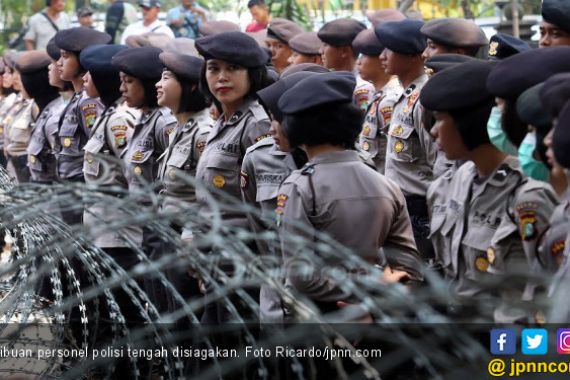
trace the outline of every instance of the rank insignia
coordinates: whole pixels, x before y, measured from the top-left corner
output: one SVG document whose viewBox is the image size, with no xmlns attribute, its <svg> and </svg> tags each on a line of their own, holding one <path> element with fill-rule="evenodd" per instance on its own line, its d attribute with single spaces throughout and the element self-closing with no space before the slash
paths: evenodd
<svg viewBox="0 0 570 380">
<path fill-rule="evenodd" d="M 495 41 L 494 41 L 490 43 L 489 48 L 488 55 L 491 56 L 496 56 L 498 47 L 499 47 L 499 43 Z"/>
<path fill-rule="evenodd" d="M 272 136 L 269 134 L 266 134 L 262 135 L 256 138 L 255 141 L 258 142 L 266 138 Z"/>
<path fill-rule="evenodd" d="M 198 142 L 196 146 L 198 150 L 200 153 L 201 154 L 204 150 L 206 146 L 206 142 L 205 141 L 202 141 Z"/>
<path fill-rule="evenodd" d="M 139 161 L 144 157 L 144 153 L 138 150 L 134 152 L 132 156 L 132 160 Z"/>
<path fill-rule="evenodd" d="M 553 244 L 552 244 L 550 252 L 551 254 L 555 259 L 558 265 L 561 265 L 565 257 L 561 254 L 564 252 L 565 246 L 565 239 L 560 239 L 562 240 L 557 241 Z"/>
<path fill-rule="evenodd" d="M 424 70 L 425 74 L 431 77 L 434 73 L 434 70 L 433 69 L 428 67 L 424 67 Z"/>
<path fill-rule="evenodd" d="M 63 142 L 63 146 L 67 148 L 71 146 L 72 144 L 72 140 L 74 139 L 67 137 L 65 138 L 64 138 Z"/>
<path fill-rule="evenodd" d="M 282 215 L 284 211 L 284 208 L 288 199 L 288 196 L 284 194 L 279 194 L 277 197 L 277 203 L 276 212 L 278 215 Z"/>
<path fill-rule="evenodd" d="M 485 257 L 479 256 L 481 257 L 477 257 L 475 261 L 475 265 L 476 269 L 480 272 L 487 272 L 487 270 L 489 266 L 489 262 L 487 258 Z"/>
<path fill-rule="evenodd" d="M 142 173 L 142 169 L 141 167 L 137 165 L 136 167 L 135 165 L 134 172 L 137 175 L 141 175 Z"/>
<path fill-rule="evenodd" d="M 364 136 L 368 137 L 370 132 L 370 127 L 365 127 L 362 132 L 363 136 Z"/>
<path fill-rule="evenodd" d="M 249 180 L 248 174 L 243 171 L 240 171 L 240 187 L 244 190 L 246 190 L 248 186 Z"/>
<path fill-rule="evenodd" d="M 395 153 L 400 153 L 404 150 L 405 146 L 405 145 L 401 140 L 397 140 L 399 141 L 396 141 L 393 148 Z"/>
<path fill-rule="evenodd" d="M 496 257 L 496 253 L 494 248 L 491 247 L 487 249 L 487 259 L 490 265 L 491 263 L 491 266 L 494 262 Z"/>
<path fill-rule="evenodd" d="M 213 185 L 217 188 L 223 188 L 225 185 L 225 179 L 224 177 L 220 175 L 217 175 L 213 177 L 212 181 Z"/>
<path fill-rule="evenodd" d="M 362 149 L 366 151 L 369 151 L 370 147 L 370 144 L 368 142 L 364 142 L 362 145 Z"/>
<path fill-rule="evenodd" d="M 165 130 L 165 134 L 168 136 L 170 136 L 174 130 L 176 128 L 172 127 L 167 128 Z"/>
</svg>

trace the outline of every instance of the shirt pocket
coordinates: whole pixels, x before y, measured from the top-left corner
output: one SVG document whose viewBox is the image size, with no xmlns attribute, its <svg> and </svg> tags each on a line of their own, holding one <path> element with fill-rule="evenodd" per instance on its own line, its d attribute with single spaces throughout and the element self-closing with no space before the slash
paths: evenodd
<svg viewBox="0 0 570 380">
<path fill-rule="evenodd" d="M 414 163 L 418 158 L 420 150 L 420 145 L 419 138 L 413 127 L 401 124 L 395 124 L 390 127 L 388 133 L 389 137 L 388 142 L 388 152 L 395 161 L 405 162 Z"/>
<path fill-rule="evenodd" d="M 430 233 L 429 237 L 435 249 L 437 259 L 442 266 L 446 271 L 451 269 L 452 261 L 451 242 L 452 244 L 452 231 L 456 221 L 456 216 L 443 213 L 441 214 L 433 214 L 430 225 Z"/>
<path fill-rule="evenodd" d="M 487 249 L 487 257 L 490 264 L 490 272 L 497 274 L 506 273 L 509 269 L 520 270 L 526 270 L 526 268 L 514 268 L 512 264 L 516 265 L 515 261 L 526 266 L 527 261 L 522 246 L 522 242 L 519 233 L 517 224 L 509 223 L 507 225 L 498 227 L 497 233 L 493 238 L 492 242 Z"/>
<path fill-rule="evenodd" d="M 69 155 L 78 154 L 79 152 L 80 138 L 76 134 L 78 127 L 78 120 L 76 116 L 71 114 L 69 114 L 65 116 L 59 132 L 59 137 L 61 148 L 61 153 Z"/>
<path fill-rule="evenodd" d="M 277 206 L 277 197 L 279 193 L 279 185 L 266 185 L 258 187 L 256 195 L 256 202 L 261 205 L 261 215 L 264 220 L 275 220 L 275 210 Z"/>
<path fill-rule="evenodd" d="M 31 170 L 38 171 L 42 171 L 42 164 L 40 158 L 40 156 L 44 147 L 44 142 L 46 141 L 39 138 L 34 138 L 30 139 L 30 142 L 27 149 L 28 157 L 28 161 L 27 165 Z"/>
<path fill-rule="evenodd" d="M 30 127 L 30 120 L 26 117 L 20 117 L 15 121 L 10 129 L 10 140 L 14 142 L 25 143 L 29 141 L 30 137 L 31 128 Z"/>
<path fill-rule="evenodd" d="M 466 272 L 465 270 L 466 277 L 472 280 L 479 280 L 483 276 L 487 274 L 489 267 L 488 250 L 491 246 L 497 230 L 482 226 L 471 226 L 466 233 L 463 239 L 462 244 L 463 257 L 465 261 Z"/>
<path fill-rule="evenodd" d="M 235 193 L 235 197 L 241 197 L 241 191 L 239 185 L 239 177 L 240 167 L 238 163 L 239 159 L 238 155 L 230 155 L 218 153 L 209 159 L 206 166 L 208 172 L 204 179 L 207 183 L 207 185 L 220 189 L 231 189 L 228 191 Z"/>
<path fill-rule="evenodd" d="M 97 157 L 97 155 L 101 150 L 104 146 L 105 142 L 97 138 L 91 138 L 84 147 L 85 153 L 83 170 L 85 174 L 94 176 L 98 176 L 100 169 L 100 161 Z"/>
</svg>

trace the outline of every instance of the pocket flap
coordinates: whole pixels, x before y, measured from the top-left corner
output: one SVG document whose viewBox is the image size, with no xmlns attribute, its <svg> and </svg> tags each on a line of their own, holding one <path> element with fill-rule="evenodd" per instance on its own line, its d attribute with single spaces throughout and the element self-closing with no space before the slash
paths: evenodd
<svg viewBox="0 0 570 380">
<path fill-rule="evenodd" d="M 401 124 L 396 124 L 391 126 L 388 132 L 389 135 L 395 137 L 403 139 L 408 139 L 412 134 L 415 130 L 413 127 Z"/>
</svg>

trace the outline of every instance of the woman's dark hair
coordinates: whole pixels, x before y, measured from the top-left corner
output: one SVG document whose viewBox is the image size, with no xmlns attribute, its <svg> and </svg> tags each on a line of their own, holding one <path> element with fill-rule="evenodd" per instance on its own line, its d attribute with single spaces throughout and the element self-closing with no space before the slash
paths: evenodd
<svg viewBox="0 0 570 380">
<path fill-rule="evenodd" d="M 248 72 L 248 77 L 250 81 L 250 89 L 245 98 L 256 98 L 256 92 L 272 84 L 274 82 L 268 77 L 266 66 L 259 66 L 261 67 L 247 68 Z M 206 73 L 207 61 L 205 61 L 202 66 L 199 85 L 199 89 L 205 97 L 207 102 L 214 103 L 219 112 L 223 112 L 221 104 L 214 96 L 209 89 L 206 77 Z"/>
<path fill-rule="evenodd" d="M 494 98 L 490 97 L 487 100 L 477 105 L 466 108 L 462 108 L 449 111 L 449 113 L 453 119 L 465 146 L 470 150 L 472 150 L 484 144 L 489 144 L 490 141 L 487 129 L 487 125 L 490 115 L 492 109 L 495 104 Z"/>
<path fill-rule="evenodd" d="M 153 79 L 146 79 L 136 78 L 141 81 L 144 91 L 144 104 L 141 106 L 146 106 L 150 108 L 154 108 L 158 107 L 157 98 L 157 90 L 155 85 L 161 78 Z"/>
<path fill-rule="evenodd" d="M 21 74 L 22 85 L 29 97 L 33 99 L 41 111 L 53 100 L 59 97 L 59 89 L 50 85 L 49 82 L 48 68 L 42 69 L 31 73 Z"/>
<path fill-rule="evenodd" d="M 191 81 L 182 77 L 178 77 L 173 73 L 175 78 L 177 79 L 182 89 L 181 94 L 178 110 L 177 113 L 192 112 L 197 112 L 201 111 L 210 106 L 211 103 L 207 101 L 206 97 L 200 90 L 198 84 Z"/>
<path fill-rule="evenodd" d="M 90 74 L 93 82 L 100 96 L 100 98 L 105 107 L 109 107 L 118 100 L 121 96 L 120 87 L 121 83 L 119 73 L 99 73 L 91 70 Z"/>
<path fill-rule="evenodd" d="M 364 115 L 360 109 L 351 103 L 341 102 L 343 103 L 331 103 L 311 108 L 293 115 L 284 115 L 282 126 L 292 148 L 302 145 L 312 146 L 324 144 L 330 144 L 342 147 L 346 149 L 353 149 L 357 138 L 361 131 Z"/>
<path fill-rule="evenodd" d="M 528 125 L 521 121 L 516 110 L 516 102 L 509 100 L 505 100 L 503 107 L 502 117 L 501 119 L 502 127 L 509 140 L 517 147 L 519 147 L 524 139 L 528 131 Z"/>
</svg>

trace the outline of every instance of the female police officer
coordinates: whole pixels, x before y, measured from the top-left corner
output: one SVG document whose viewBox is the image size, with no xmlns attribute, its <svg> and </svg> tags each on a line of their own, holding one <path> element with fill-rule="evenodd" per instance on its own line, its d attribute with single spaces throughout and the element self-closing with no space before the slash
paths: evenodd
<svg viewBox="0 0 570 380">
<path fill-rule="evenodd" d="M 381 247 L 391 246 L 408 255 L 418 256 L 404 197 L 397 185 L 361 162 L 357 152 L 352 149 L 362 127 L 362 114 L 351 102 L 356 81 L 351 73 L 334 72 L 316 75 L 306 78 L 285 92 L 279 100 L 278 105 L 284 115 L 283 128 L 292 147 L 302 147 L 307 154 L 309 161 L 303 168 L 292 173 L 284 182 L 277 199 L 277 211 L 280 225 L 279 230 L 286 274 L 286 285 L 317 304 L 321 312 L 336 310 L 338 301 L 354 302 L 358 298 L 333 275 L 327 274 L 327 270 L 344 269 L 352 273 L 368 273 L 379 258 L 378 252 Z M 351 250 L 348 256 L 316 251 L 312 243 L 322 240 L 320 233 L 326 233 L 343 246 Z M 400 271 L 400 277 L 411 277 L 406 272 Z"/>
<path fill-rule="evenodd" d="M 222 113 L 209 136 L 205 149 L 198 164 L 196 177 L 204 183 L 207 187 L 217 189 L 237 199 L 241 198 L 239 175 L 244 155 L 248 148 L 268 135 L 270 124 L 268 117 L 261 105 L 255 100 L 255 93 L 266 85 L 267 72 L 264 66 L 267 56 L 254 39 L 240 32 L 226 32 L 196 40 L 196 48 L 206 60 L 200 82 L 201 88 Z M 246 214 L 238 208 L 234 207 L 230 209 L 225 208 L 221 210 L 220 216 L 225 226 L 247 228 L 248 222 Z M 208 195 L 207 189 L 200 186 L 196 191 L 197 200 L 200 204 L 200 217 L 207 221 L 214 214 L 206 202 Z M 219 321 L 227 318 L 227 311 L 219 309 L 219 305 L 209 305 L 203 320 L 210 321 Z M 213 197 L 220 201 L 223 197 L 217 192 Z"/>
</svg>

